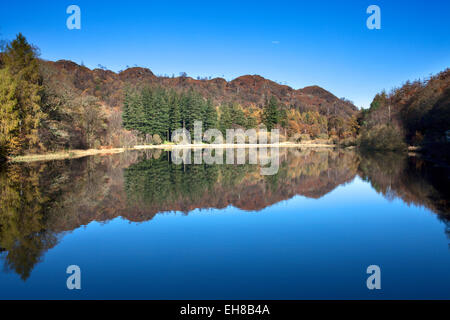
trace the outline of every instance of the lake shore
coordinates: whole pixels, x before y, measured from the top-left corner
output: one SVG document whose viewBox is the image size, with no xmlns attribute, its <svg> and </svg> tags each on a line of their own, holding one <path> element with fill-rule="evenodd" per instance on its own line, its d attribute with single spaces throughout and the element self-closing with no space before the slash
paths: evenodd
<svg viewBox="0 0 450 320">
<path fill-rule="evenodd" d="M 129 148 L 94 149 L 82 150 L 70 150 L 51 153 L 39 154 L 35 154 L 13 157 L 9 158 L 9 161 L 17 163 L 24 162 L 30 162 L 47 161 L 71 159 L 81 158 L 96 155 L 108 155 L 122 153 L 126 151 L 139 150 L 146 150 L 157 149 L 168 150 L 188 148 L 195 149 L 200 149 L 221 148 L 225 149 L 230 148 L 272 148 L 276 147 L 283 148 L 334 148 L 338 145 L 330 144 L 308 143 L 287 143 L 271 144 L 200 144 L 178 145 L 171 144 L 153 145 L 139 145 Z"/>
</svg>

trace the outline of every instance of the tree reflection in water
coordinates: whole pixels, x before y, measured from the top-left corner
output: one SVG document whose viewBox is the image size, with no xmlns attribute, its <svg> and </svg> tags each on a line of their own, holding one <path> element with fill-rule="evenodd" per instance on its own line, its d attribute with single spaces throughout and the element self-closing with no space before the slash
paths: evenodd
<svg viewBox="0 0 450 320">
<path fill-rule="evenodd" d="M 423 206 L 438 214 L 447 227 L 445 231 L 450 239 L 449 208 L 449 168 L 436 166 L 422 159 L 394 154 L 360 154 L 353 150 L 295 149 L 280 149 L 280 170 L 275 176 L 261 176 L 258 165 L 176 165 L 171 162 L 170 153 L 157 150 L 52 162 L 23 164 L 12 164 L 0 170 L 0 254 L 6 270 L 14 271 L 25 281 L 45 252 L 57 245 L 59 239 L 65 232 L 74 230 L 93 221 L 108 221 L 120 216 L 134 222 L 150 221 L 157 213 L 178 211 L 187 214 L 194 209 L 225 208 L 231 205 L 246 211 L 257 211 L 297 195 L 318 199 L 330 192 L 340 185 L 350 182 L 357 176 L 371 183 L 372 187 L 388 199 L 401 198 L 405 203 Z"/>
</svg>

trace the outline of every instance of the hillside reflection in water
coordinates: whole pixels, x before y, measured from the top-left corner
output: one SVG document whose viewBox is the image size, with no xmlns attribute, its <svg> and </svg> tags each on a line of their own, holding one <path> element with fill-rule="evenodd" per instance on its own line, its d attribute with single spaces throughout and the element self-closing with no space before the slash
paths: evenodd
<svg viewBox="0 0 450 320">
<path fill-rule="evenodd" d="M 176 165 L 171 162 L 169 152 L 155 150 L 41 163 L 11 164 L 0 172 L 0 255 L 4 268 L 0 278 L 16 274 L 25 282 L 32 276 L 33 269 L 43 261 L 47 253 L 58 246 L 67 233 L 95 222 L 107 222 L 120 217 L 130 222 L 147 222 L 162 213 L 179 212 L 188 215 L 197 209 L 223 209 L 231 207 L 237 208 L 243 214 L 250 214 L 267 209 L 280 202 L 301 196 L 319 201 L 338 187 L 351 185 L 356 179 L 368 182 L 373 190 L 391 202 L 399 199 L 404 205 L 425 208 L 446 226 L 440 231 L 449 233 L 449 168 L 436 166 L 420 158 L 389 154 L 363 154 L 350 150 L 298 149 L 280 149 L 280 168 L 275 176 L 261 176 L 258 165 Z M 349 197 L 346 204 L 349 212 L 356 210 L 352 205 L 352 201 Z"/>
</svg>

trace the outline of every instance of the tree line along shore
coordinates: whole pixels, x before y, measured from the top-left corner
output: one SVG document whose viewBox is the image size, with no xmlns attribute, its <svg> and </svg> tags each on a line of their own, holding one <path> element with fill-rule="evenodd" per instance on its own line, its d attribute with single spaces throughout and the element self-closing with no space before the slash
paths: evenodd
<svg viewBox="0 0 450 320">
<path fill-rule="evenodd" d="M 157 145 L 140 145 L 129 148 L 106 148 L 98 149 L 76 150 L 66 150 L 57 152 L 53 152 L 41 154 L 31 154 L 11 157 L 8 161 L 17 163 L 26 162 L 51 161 L 54 160 L 74 159 L 97 155 L 108 155 L 126 152 L 126 151 L 139 150 L 160 149 L 166 151 L 171 151 L 175 149 L 190 149 L 194 150 L 199 148 L 203 149 L 212 148 L 216 149 L 239 148 L 297 148 L 301 149 L 310 148 L 318 148 L 322 149 L 331 148 L 336 148 L 336 145 L 324 143 L 323 141 L 311 141 L 308 143 L 301 143 L 283 142 L 276 144 L 195 144 L 189 144 L 187 145 L 166 143 Z"/>
</svg>

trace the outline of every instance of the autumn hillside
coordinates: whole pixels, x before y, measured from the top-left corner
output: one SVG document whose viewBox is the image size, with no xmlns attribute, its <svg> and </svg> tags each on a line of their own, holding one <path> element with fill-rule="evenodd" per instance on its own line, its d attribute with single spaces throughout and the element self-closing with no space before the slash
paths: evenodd
<svg viewBox="0 0 450 320">
<path fill-rule="evenodd" d="M 336 115 L 340 117 L 349 118 L 357 112 L 357 108 L 349 101 L 338 98 L 326 90 L 317 86 L 312 86 L 297 90 L 285 85 L 280 84 L 257 75 L 247 75 L 239 77 L 229 82 L 222 78 L 197 80 L 187 76 L 171 77 L 157 76 L 149 69 L 136 67 L 128 69 L 119 73 L 115 73 L 109 70 L 99 69 L 90 70 L 71 61 L 61 60 L 56 62 L 46 61 L 40 61 L 53 77 L 59 81 L 75 88 L 80 91 L 97 97 L 112 107 L 122 106 L 123 95 L 122 91 L 125 85 L 157 85 L 178 90 L 182 90 L 191 88 L 200 93 L 206 98 L 211 98 L 216 105 L 226 102 L 234 101 L 244 106 L 263 106 L 270 97 L 274 96 L 283 104 L 297 109 L 302 112 L 309 111 L 317 111 L 324 115 Z"/>
<path fill-rule="evenodd" d="M 130 147 L 139 144 L 160 144 L 168 140 L 177 129 L 182 128 L 192 131 L 196 121 L 202 121 L 204 130 L 219 128 L 223 133 L 232 128 L 255 128 L 262 125 L 270 131 L 275 128 L 282 129 L 283 138 L 298 142 L 303 140 L 320 139 L 332 142 L 356 138 L 359 125 L 357 121 L 358 110 L 351 101 L 336 96 L 316 85 L 297 90 L 256 75 L 245 75 L 230 81 L 219 78 L 194 79 L 181 72 L 179 77 L 157 76 L 149 69 L 135 67 L 116 73 L 103 67 L 93 70 L 66 60 L 53 62 L 39 59 L 37 47 L 29 43 L 22 34 L 18 34 L 16 39 L 5 44 L 0 55 L 0 158 L 3 162 L 10 157 L 63 150 L 121 147 Z"/>
<path fill-rule="evenodd" d="M 384 91 L 376 95 L 369 110 L 363 110 L 362 140 L 362 146 L 371 149 L 384 149 L 388 146 L 393 150 L 401 149 L 401 145 L 411 145 L 426 149 L 428 153 L 435 153 L 441 157 L 445 155 L 448 159 L 450 137 L 448 136 L 450 132 L 450 68 L 443 71 L 424 80 L 408 81 L 400 87 L 394 89 L 388 93 Z"/>
</svg>

